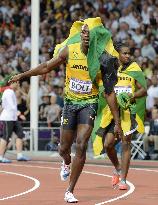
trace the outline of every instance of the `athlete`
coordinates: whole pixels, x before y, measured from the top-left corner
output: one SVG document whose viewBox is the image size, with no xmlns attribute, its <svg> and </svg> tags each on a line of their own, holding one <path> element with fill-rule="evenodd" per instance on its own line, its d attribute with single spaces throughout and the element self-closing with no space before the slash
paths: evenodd
<svg viewBox="0 0 158 205">
<path fill-rule="evenodd" d="M 70 175 L 69 185 L 66 191 L 64 200 L 70 203 L 79 202 L 73 195 L 74 188 L 81 173 L 86 159 L 86 152 L 87 144 L 92 132 L 94 121 L 96 114 L 98 99 L 98 88 L 96 84 L 100 77 L 96 77 L 95 83 L 92 82 L 89 73 L 87 62 L 87 55 L 89 47 L 89 28 L 87 24 L 83 24 L 81 31 L 81 42 L 69 45 L 67 45 L 59 51 L 58 55 L 50 60 L 37 66 L 37 67 L 33 69 L 15 76 L 11 79 L 10 83 L 21 80 L 22 78 L 45 74 L 51 71 L 62 63 L 66 63 L 65 95 L 64 103 L 65 102 L 62 116 L 61 125 L 61 129 L 60 144 L 59 153 L 63 160 L 60 173 L 61 179 L 65 181 L 68 177 Z M 105 96 L 113 114 L 114 119 L 115 123 L 115 132 L 121 135 L 122 133 L 117 105 L 117 104 L 113 83 L 110 87 L 105 86 Z M 76 151 L 71 167 L 71 175 L 70 172 L 70 167 L 71 161 L 70 150 L 76 133 L 77 131 L 76 144 Z M 106 79 L 104 84 L 106 84 Z"/>
<path fill-rule="evenodd" d="M 115 148 L 115 146 L 119 140 L 116 136 L 114 132 L 114 122 L 112 117 L 108 111 L 105 113 L 108 113 L 102 117 L 105 118 L 101 120 L 106 123 L 105 127 L 103 124 L 97 131 L 97 134 L 103 137 L 104 141 L 104 147 L 106 151 L 108 156 L 115 168 L 113 177 L 112 178 L 112 186 L 118 185 L 119 190 L 124 190 L 128 189 L 126 182 L 127 174 L 129 169 L 131 153 L 131 142 L 132 134 L 136 132 L 136 131 L 141 132 L 141 126 L 138 122 L 136 115 L 137 115 L 136 106 L 138 106 L 139 101 L 146 95 L 146 90 L 145 85 L 143 81 L 144 78 L 141 70 L 137 63 L 130 60 L 130 50 L 128 45 L 121 43 L 117 43 L 115 48 L 119 54 L 119 62 L 118 77 L 118 81 L 114 89 L 118 97 L 118 103 L 120 103 L 120 110 L 121 126 L 124 134 L 122 138 L 122 152 L 121 165 L 119 162 Z M 139 111 L 143 113 L 143 107 Z M 121 182 L 118 181 L 121 176 Z M 109 124 L 107 123 L 110 118 Z M 123 102 L 125 104 L 123 107 Z"/>
</svg>

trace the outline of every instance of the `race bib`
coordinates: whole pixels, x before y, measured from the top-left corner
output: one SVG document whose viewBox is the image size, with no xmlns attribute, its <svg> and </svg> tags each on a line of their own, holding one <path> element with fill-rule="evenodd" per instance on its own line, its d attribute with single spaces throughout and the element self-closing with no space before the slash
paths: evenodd
<svg viewBox="0 0 158 205">
<path fill-rule="evenodd" d="M 76 93 L 87 94 L 91 93 L 92 87 L 92 82 L 90 81 L 83 81 L 78 79 L 72 78 L 70 80 L 70 84 L 69 86 L 70 90 Z"/>
<path fill-rule="evenodd" d="M 123 92 L 130 93 L 132 93 L 132 88 L 129 86 L 115 86 L 114 90 L 115 90 L 116 95 L 117 95 Z"/>
</svg>

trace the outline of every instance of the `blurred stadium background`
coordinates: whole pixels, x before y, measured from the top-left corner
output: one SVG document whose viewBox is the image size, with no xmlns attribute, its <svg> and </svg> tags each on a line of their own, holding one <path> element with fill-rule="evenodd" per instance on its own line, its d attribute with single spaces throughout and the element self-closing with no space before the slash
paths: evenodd
<svg viewBox="0 0 158 205">
<path fill-rule="evenodd" d="M 153 111 L 158 104 L 158 0 L 70 0 L 32 0 L 32 4 L 30 0 L 0 0 L 0 82 L 7 75 L 13 71 L 22 72 L 28 70 L 34 64 L 44 62 L 52 57 L 52 51 L 55 45 L 63 41 L 68 36 L 70 27 L 74 21 L 83 18 L 100 16 L 104 24 L 111 32 L 114 40 L 118 40 L 128 42 L 133 59 L 138 62 L 146 77 L 148 88 L 146 115 L 146 126 L 153 118 Z M 60 122 L 60 117 L 63 105 L 64 72 L 65 66 L 61 65 L 57 69 L 46 75 L 41 76 L 33 80 L 25 79 L 20 82 L 20 88 L 17 92 L 18 109 L 21 113 L 19 119 L 24 127 L 25 137 L 24 149 L 27 151 L 40 151 L 52 154 L 56 151 L 60 136 L 59 130 Z M 30 118 L 30 98 L 33 103 L 31 95 L 35 97 L 30 90 L 32 90 L 38 95 L 33 106 L 38 112 L 38 124 L 30 130 L 30 125 L 34 120 Z M 39 23 L 39 30 L 31 35 L 32 29 L 31 22 L 32 18 Z M 33 4 L 39 5 L 39 22 L 38 20 L 38 13 Z M 36 51 L 39 46 L 39 56 L 31 57 Z M 92 155 L 91 141 L 90 140 L 88 152 Z M 15 150 L 14 141 L 13 146 L 10 150 Z M 38 42 L 38 46 L 33 39 L 34 37 Z M 141 157 L 136 154 L 135 158 Z M 31 48 L 31 41 L 33 43 Z M 30 10 L 34 8 L 32 12 Z"/>
</svg>

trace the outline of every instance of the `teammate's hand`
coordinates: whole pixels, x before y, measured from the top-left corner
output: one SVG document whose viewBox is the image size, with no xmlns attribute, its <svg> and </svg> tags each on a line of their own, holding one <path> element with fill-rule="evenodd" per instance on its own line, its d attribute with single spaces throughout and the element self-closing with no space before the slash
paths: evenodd
<svg viewBox="0 0 158 205">
<path fill-rule="evenodd" d="M 123 130 L 122 132 L 121 124 L 119 123 L 117 124 L 115 124 L 114 129 L 114 133 L 116 137 L 117 135 L 117 137 L 122 139 L 123 135 Z"/>
<path fill-rule="evenodd" d="M 11 78 L 8 82 L 8 84 L 12 84 L 13 83 L 21 80 L 22 79 L 22 75 L 20 74 L 16 74 L 18 75 L 15 75 L 12 77 Z"/>
<path fill-rule="evenodd" d="M 129 98 L 130 96 L 130 101 L 131 103 L 135 103 L 135 99 L 133 94 L 132 93 L 128 93 Z"/>
</svg>

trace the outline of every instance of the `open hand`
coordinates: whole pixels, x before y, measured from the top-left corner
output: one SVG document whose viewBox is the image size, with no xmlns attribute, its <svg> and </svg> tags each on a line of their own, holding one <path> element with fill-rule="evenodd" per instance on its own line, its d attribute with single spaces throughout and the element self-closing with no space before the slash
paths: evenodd
<svg viewBox="0 0 158 205">
<path fill-rule="evenodd" d="M 13 78 L 12 76 L 8 82 L 8 84 L 12 84 L 13 83 L 21 80 L 22 79 L 22 75 L 20 74 L 16 74 L 18 75 L 14 75 Z"/>
</svg>

